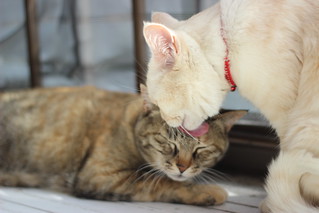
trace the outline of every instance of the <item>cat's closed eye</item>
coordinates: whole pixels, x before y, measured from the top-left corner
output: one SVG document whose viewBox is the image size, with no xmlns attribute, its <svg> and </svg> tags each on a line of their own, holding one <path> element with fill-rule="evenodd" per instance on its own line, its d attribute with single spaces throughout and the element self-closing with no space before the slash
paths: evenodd
<svg viewBox="0 0 319 213">
<path fill-rule="evenodd" d="M 175 156 L 178 152 L 178 150 L 177 146 L 173 143 L 168 141 L 164 136 L 160 135 L 155 135 L 154 138 L 160 149 L 156 150 L 165 155 L 171 155 Z"/>
<path fill-rule="evenodd" d="M 196 154 L 196 159 L 198 159 L 200 161 L 208 161 L 213 159 L 221 155 L 220 151 L 216 150 L 207 150 L 201 149 L 203 150 L 199 150 Z"/>
<path fill-rule="evenodd" d="M 194 159 L 198 157 L 200 150 L 206 148 L 204 147 L 197 147 L 193 153 L 192 155 Z"/>
</svg>

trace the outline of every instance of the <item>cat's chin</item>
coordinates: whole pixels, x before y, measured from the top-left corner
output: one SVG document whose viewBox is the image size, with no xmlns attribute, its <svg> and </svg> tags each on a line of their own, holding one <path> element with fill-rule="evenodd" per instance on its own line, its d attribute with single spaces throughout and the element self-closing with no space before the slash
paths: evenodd
<svg viewBox="0 0 319 213">
<path fill-rule="evenodd" d="M 167 176 L 171 179 L 175 181 L 183 182 L 184 181 L 190 180 L 192 178 L 186 177 L 182 174 L 178 175 L 167 174 Z"/>
</svg>

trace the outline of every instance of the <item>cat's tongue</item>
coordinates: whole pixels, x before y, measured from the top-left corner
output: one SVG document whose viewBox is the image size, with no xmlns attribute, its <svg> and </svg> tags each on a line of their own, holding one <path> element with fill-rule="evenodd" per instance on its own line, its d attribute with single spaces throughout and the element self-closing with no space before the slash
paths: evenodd
<svg viewBox="0 0 319 213">
<path fill-rule="evenodd" d="M 199 137 L 207 133 L 209 129 L 209 127 L 208 123 L 204 122 L 196 129 L 194 130 L 187 130 L 181 127 L 178 127 L 179 130 L 187 134 L 189 134 L 193 136 L 194 137 Z"/>
</svg>

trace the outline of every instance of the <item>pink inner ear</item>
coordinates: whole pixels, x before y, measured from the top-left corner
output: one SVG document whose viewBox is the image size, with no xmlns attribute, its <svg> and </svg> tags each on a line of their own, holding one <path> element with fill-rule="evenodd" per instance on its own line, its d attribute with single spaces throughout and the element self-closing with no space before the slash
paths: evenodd
<svg viewBox="0 0 319 213">
<path fill-rule="evenodd" d="M 157 61 L 161 63 L 165 66 L 169 66 L 174 64 L 175 62 L 175 56 L 177 52 L 175 37 L 172 31 L 162 25 L 158 24 L 150 24 L 144 28 L 144 35 L 147 42 L 151 50 Z"/>
</svg>

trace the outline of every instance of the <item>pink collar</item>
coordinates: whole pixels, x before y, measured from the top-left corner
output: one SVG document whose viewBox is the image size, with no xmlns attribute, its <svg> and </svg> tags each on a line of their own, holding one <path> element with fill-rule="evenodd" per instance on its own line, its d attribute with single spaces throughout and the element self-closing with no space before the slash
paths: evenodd
<svg viewBox="0 0 319 213">
<path fill-rule="evenodd" d="M 225 78 L 231 86 L 230 89 L 230 91 L 234 92 L 235 91 L 237 86 L 232 77 L 231 72 L 230 65 L 229 54 L 229 50 L 227 42 L 225 35 L 226 34 L 224 29 L 224 25 L 221 17 L 220 19 L 221 23 L 221 27 L 220 32 L 221 30 L 221 35 L 226 47 L 226 50 L 224 60 L 224 64 Z"/>
</svg>

